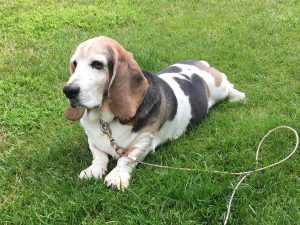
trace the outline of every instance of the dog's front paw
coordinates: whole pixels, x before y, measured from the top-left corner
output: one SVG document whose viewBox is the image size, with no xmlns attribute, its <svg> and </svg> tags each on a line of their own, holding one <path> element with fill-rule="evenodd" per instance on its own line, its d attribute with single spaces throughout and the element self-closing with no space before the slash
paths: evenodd
<svg viewBox="0 0 300 225">
<path fill-rule="evenodd" d="M 107 170 L 105 166 L 93 164 L 91 166 L 82 171 L 81 172 L 79 176 L 80 179 L 88 179 L 93 177 L 97 179 L 98 179 L 102 178 L 103 174 L 104 176 Z"/>
<path fill-rule="evenodd" d="M 120 190 L 123 190 L 129 186 L 130 174 L 125 168 L 114 168 L 105 178 L 105 183 L 107 187 L 109 187 Z"/>
</svg>

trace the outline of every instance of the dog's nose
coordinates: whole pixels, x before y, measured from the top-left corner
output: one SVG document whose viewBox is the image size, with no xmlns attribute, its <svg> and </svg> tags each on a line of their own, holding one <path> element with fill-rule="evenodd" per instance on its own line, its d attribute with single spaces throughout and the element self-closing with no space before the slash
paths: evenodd
<svg viewBox="0 0 300 225">
<path fill-rule="evenodd" d="M 65 85 L 63 89 L 63 91 L 67 98 L 71 99 L 75 99 L 79 93 L 80 89 L 80 88 L 81 87 L 70 84 L 67 84 L 69 85 Z"/>
</svg>

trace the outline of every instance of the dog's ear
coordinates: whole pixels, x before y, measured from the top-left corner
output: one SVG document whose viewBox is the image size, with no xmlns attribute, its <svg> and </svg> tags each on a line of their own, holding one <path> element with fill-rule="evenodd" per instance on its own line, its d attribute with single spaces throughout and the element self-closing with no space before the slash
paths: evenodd
<svg viewBox="0 0 300 225">
<path fill-rule="evenodd" d="M 75 121 L 81 119 L 81 118 L 83 115 L 85 111 L 85 109 L 81 107 L 78 107 L 74 108 L 69 105 L 68 105 L 64 113 L 65 118 L 69 119 L 67 120 Z"/>
<path fill-rule="evenodd" d="M 113 62 L 113 72 L 109 86 L 108 91 L 108 95 L 109 105 L 112 112 L 115 116 L 121 120 L 128 120 L 135 116 L 137 110 L 144 97 L 149 85 L 148 86 L 148 81 L 142 72 L 140 68 L 134 59 L 132 54 L 128 52 L 123 49 L 118 49 L 118 52 L 114 51 Z"/>
<path fill-rule="evenodd" d="M 70 75 L 74 75 L 73 74 L 75 71 L 75 67 L 74 63 L 71 63 L 69 67 Z"/>
<path fill-rule="evenodd" d="M 65 118 L 70 119 L 68 120 L 75 121 L 81 119 L 82 115 L 83 116 L 85 109 L 81 107 L 78 107 L 74 108 L 69 104 L 66 109 L 64 113 Z M 70 69 L 69 67 L 70 73 L 70 75 L 74 75 L 73 74 L 75 70 L 75 66 L 72 62 L 72 64 L 70 64 Z"/>
</svg>

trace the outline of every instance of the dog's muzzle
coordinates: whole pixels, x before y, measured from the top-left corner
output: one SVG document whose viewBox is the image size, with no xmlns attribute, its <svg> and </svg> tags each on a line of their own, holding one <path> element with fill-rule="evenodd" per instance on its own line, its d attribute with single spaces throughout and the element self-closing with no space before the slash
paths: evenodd
<svg viewBox="0 0 300 225">
<path fill-rule="evenodd" d="M 80 91 L 80 87 L 72 84 L 68 84 L 64 86 L 63 91 L 66 97 L 71 100 L 75 100 L 78 95 Z"/>
</svg>

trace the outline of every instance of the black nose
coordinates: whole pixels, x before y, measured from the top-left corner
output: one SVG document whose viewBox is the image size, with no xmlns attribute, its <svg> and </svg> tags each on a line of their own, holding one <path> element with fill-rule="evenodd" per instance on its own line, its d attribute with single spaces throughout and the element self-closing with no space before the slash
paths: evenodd
<svg viewBox="0 0 300 225">
<path fill-rule="evenodd" d="M 81 87 L 77 86 L 71 84 L 67 84 L 69 85 L 65 85 L 63 89 L 63 91 L 65 94 L 67 98 L 71 99 L 75 99 L 79 93 L 80 89 L 80 88 Z"/>
</svg>

